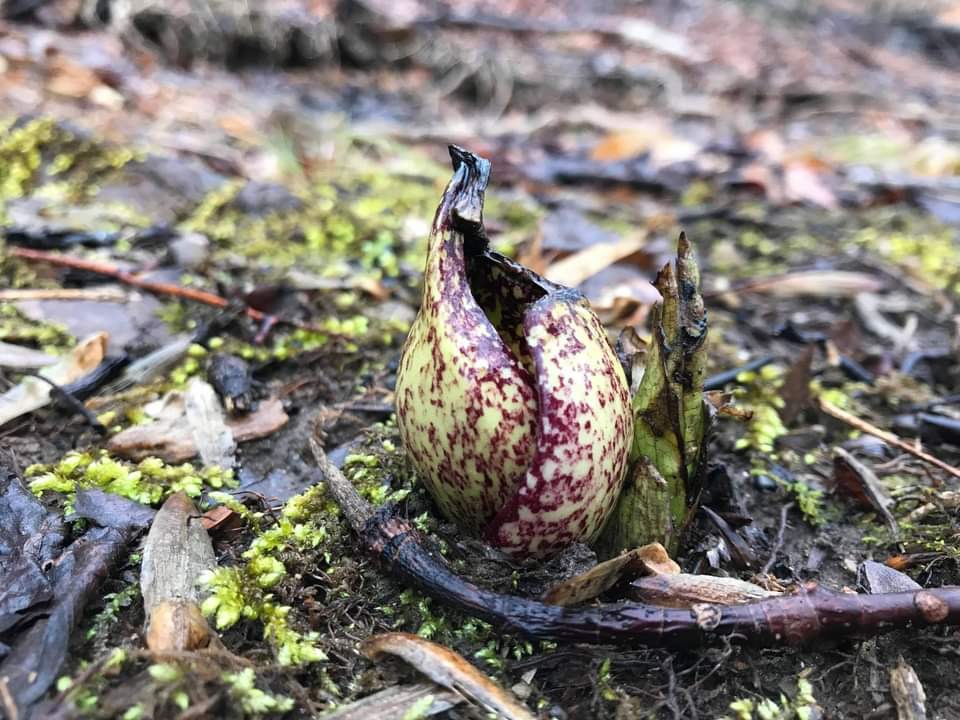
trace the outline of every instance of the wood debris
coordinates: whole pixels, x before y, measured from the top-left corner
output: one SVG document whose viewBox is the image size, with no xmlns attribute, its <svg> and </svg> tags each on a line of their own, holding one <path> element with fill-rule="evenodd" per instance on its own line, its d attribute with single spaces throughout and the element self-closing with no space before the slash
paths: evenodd
<svg viewBox="0 0 960 720">
<path fill-rule="evenodd" d="M 148 647 L 155 652 L 193 650 L 208 646 L 214 635 L 200 612 L 199 606 L 203 593 L 198 583 L 199 576 L 216 568 L 216 560 L 211 540 L 200 520 L 200 516 L 190 499 L 182 492 L 170 496 L 156 515 L 144 545 L 140 584 L 146 618 L 146 634 Z"/>
</svg>

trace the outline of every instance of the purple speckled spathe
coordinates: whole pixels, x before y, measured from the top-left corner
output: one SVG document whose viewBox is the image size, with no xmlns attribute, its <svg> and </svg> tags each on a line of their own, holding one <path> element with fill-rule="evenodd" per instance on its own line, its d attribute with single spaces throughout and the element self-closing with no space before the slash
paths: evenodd
<svg viewBox="0 0 960 720">
<path fill-rule="evenodd" d="M 554 284 L 487 248 L 482 222 L 483 195 L 490 163 L 463 150 L 451 148 L 455 171 L 438 209 L 431 234 L 421 309 L 404 347 L 397 383 L 397 415 L 403 441 L 424 482 L 444 514 L 503 549 L 516 554 L 546 555 L 572 542 L 595 538 L 620 491 L 632 432 L 632 417 L 625 379 L 600 323 L 580 294 Z"/>
</svg>

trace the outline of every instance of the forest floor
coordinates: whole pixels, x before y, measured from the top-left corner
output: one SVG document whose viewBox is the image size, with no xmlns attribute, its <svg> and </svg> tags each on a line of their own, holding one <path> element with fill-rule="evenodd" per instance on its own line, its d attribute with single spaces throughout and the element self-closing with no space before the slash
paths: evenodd
<svg viewBox="0 0 960 720">
<path fill-rule="evenodd" d="M 400 347 L 418 307 L 427 233 L 450 170 L 446 145 L 459 144 L 493 161 L 485 218 L 492 244 L 552 279 L 580 288 L 615 338 L 626 327 L 648 337 L 647 316 L 658 296 L 650 283 L 685 231 L 699 257 L 709 321 L 709 374 L 755 365 L 716 384 L 745 412 L 718 419 L 710 444 L 704 505 L 720 516 L 698 515 L 676 560 L 685 571 L 733 576 L 789 589 L 809 579 L 831 588 L 877 591 L 867 560 L 903 572 L 924 588 L 960 583 L 958 477 L 821 411 L 822 400 L 924 449 L 950 466 L 960 465 L 960 72 L 960 6 L 950 3 L 601 2 L 378 3 L 289 1 L 257 14 L 238 2 L 156 9 L 143 2 L 125 3 L 106 24 L 76 29 L 80 3 L 3 3 L 10 20 L 0 21 L 0 340 L 61 357 L 93 334 L 100 355 L 140 358 L 167 347 L 173 362 L 127 386 L 107 385 L 86 401 L 88 417 L 63 404 L 13 416 L 0 427 L 0 579 L 13 583 L 8 544 L 43 528 L 62 527 L 27 603 L 16 606 L 0 591 L 0 678 L 10 657 L 39 663 L 51 677 L 42 693 L 0 692 L 0 715 L 87 717 L 316 716 L 392 686 L 409 688 L 423 677 L 398 661 L 369 660 L 357 643 L 377 633 L 402 629 L 449 647 L 522 698 L 534 713 L 553 718 L 754 717 L 765 698 L 780 709 L 771 717 L 906 718 L 890 692 L 891 671 L 908 664 L 925 688 L 928 717 L 960 718 L 960 636 L 951 628 L 903 630 L 856 642 L 821 639 L 811 647 L 759 649 L 734 644 L 683 651 L 528 641 L 451 610 L 391 577 L 368 556 L 328 499 L 307 493 L 299 514 L 281 508 L 320 480 L 308 447 L 314 437 L 371 502 L 396 504 L 459 570 L 484 587 L 533 597 L 596 562 L 588 547 L 547 563 L 512 563 L 442 520 L 405 457 L 392 410 Z M 156 507 L 175 489 L 188 489 L 204 511 L 219 566 L 214 620 L 237 667 L 193 660 L 188 674 L 166 673 L 144 652 L 138 541 L 133 537 L 65 621 L 62 647 L 23 648 L 57 602 L 52 570 L 97 523 L 83 490 L 98 487 Z M 236 450 L 232 475 L 187 460 L 174 422 L 132 439 L 125 433 L 166 412 L 157 402 L 214 373 L 225 353 L 248 362 L 259 427 Z M 484 717 L 482 709 L 423 691 L 382 717 Z M 836 448 L 848 450 L 876 475 L 872 499 L 840 476 Z M 228 301 L 216 308 L 143 285 L 146 281 L 208 291 Z M 0 392 L 24 381 L 11 356 L 0 354 Z M 96 261 L 99 268 L 57 265 L 30 250 Z M 12 502 L 15 485 L 32 487 L 43 503 Z M 253 668 L 260 694 L 243 684 L 235 667 Z M 244 316 L 245 307 L 281 319 L 275 326 Z M 105 663 L 117 647 L 128 650 L 122 662 Z M 207 490 L 228 489 L 244 506 Z"/>
</svg>

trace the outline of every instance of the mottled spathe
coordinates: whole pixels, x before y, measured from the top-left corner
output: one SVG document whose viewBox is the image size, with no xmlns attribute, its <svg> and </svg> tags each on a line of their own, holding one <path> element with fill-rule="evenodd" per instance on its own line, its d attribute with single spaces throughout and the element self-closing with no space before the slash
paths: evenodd
<svg viewBox="0 0 960 720">
<path fill-rule="evenodd" d="M 404 443 L 429 491 L 445 515 L 499 547 L 516 554 L 545 555 L 577 540 L 589 541 L 598 534 L 621 488 L 633 428 L 626 381 L 599 321 L 579 292 L 559 287 L 487 248 L 482 222 L 482 202 L 490 163 L 465 151 L 451 147 L 455 171 L 439 207 L 431 233 L 422 306 L 404 347 L 397 385 L 398 420 Z"/>
</svg>

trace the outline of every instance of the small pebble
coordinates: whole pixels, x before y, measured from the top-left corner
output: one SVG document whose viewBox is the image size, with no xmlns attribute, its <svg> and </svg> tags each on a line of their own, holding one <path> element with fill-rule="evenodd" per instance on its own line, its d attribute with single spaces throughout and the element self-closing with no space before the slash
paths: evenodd
<svg viewBox="0 0 960 720">
<path fill-rule="evenodd" d="M 753 483 L 755 488 L 762 491 L 772 491 L 777 489 L 778 485 L 775 480 L 766 475 L 758 475 L 753 477 Z"/>
</svg>

